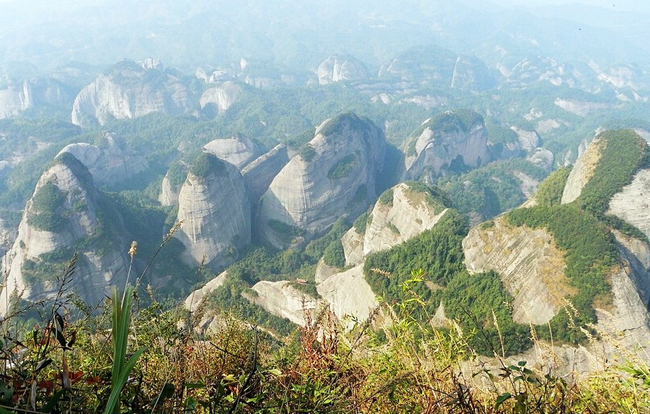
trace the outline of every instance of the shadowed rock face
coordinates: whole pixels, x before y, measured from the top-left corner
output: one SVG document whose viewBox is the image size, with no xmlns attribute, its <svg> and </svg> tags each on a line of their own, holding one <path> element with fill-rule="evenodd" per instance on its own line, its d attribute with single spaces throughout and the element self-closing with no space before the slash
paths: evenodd
<svg viewBox="0 0 650 414">
<path fill-rule="evenodd" d="M 124 181 L 132 177 L 136 174 L 148 169 L 148 163 L 144 157 L 136 155 L 130 155 L 121 139 L 109 132 L 104 135 L 104 145 L 100 147 L 85 143 L 70 144 L 63 148 L 59 154 L 67 152 L 73 155 L 86 166 L 92 175 L 94 182 L 100 185 L 113 185 Z"/>
<path fill-rule="evenodd" d="M 102 300 L 108 286 L 117 280 L 124 280 L 128 266 L 125 242 L 118 235 L 124 232 L 120 216 L 111 217 L 111 223 L 103 223 L 99 220 L 103 197 L 94 187 L 92 177 L 84 165 L 68 152 L 57 157 L 56 162 L 39 179 L 33 196 L 27 204 L 19 228 L 17 238 L 4 263 L 9 269 L 7 288 L 9 294 L 15 292 L 25 300 L 35 300 L 54 295 L 58 288 L 56 277 L 62 275 L 65 264 L 76 251 L 78 255 L 74 275 L 69 285 L 86 303 L 94 304 Z M 0 300 L 0 312 L 6 312 L 6 298 L 4 290 Z M 108 224 L 116 231 L 109 232 L 105 229 Z"/>
<path fill-rule="evenodd" d="M 95 124 L 104 125 L 109 119 L 131 119 L 155 112 L 160 112 L 172 114 L 181 114 L 193 110 L 193 99 L 188 88 L 178 76 L 155 69 L 145 69 L 132 62 L 124 60 L 118 63 L 111 68 L 109 72 L 100 75 L 89 85 L 80 91 L 74 101 L 71 118 L 73 124 L 84 126 Z"/>
<path fill-rule="evenodd" d="M 374 198 L 376 177 L 380 170 L 385 151 L 385 142 L 383 134 L 371 121 L 361 119 L 353 114 L 344 114 L 323 122 L 316 130 L 315 137 L 298 152 L 273 180 L 260 202 L 259 210 L 259 225 L 263 239 L 278 247 L 292 243 L 298 237 L 309 239 L 319 232 L 323 231 L 341 217 L 354 217 L 362 212 L 367 206 L 369 200 Z"/>
<path fill-rule="evenodd" d="M 177 221 L 182 221 L 181 228 L 173 235 L 185 245 L 186 249 L 182 258 L 188 265 L 195 266 L 203 263 L 213 269 L 219 269 L 235 260 L 238 256 L 238 249 L 250 242 L 251 228 L 251 216 L 250 205 L 243 178 L 235 166 L 204 152 L 197 160 L 181 189 L 179 196 Z"/>
<path fill-rule="evenodd" d="M 489 161 L 487 131 L 481 116 L 471 111 L 448 111 L 425 122 L 419 131 L 406 142 L 405 172 L 405 179 L 422 179 L 426 182 L 432 182 L 446 170 L 461 170 L 479 167 Z"/>
<path fill-rule="evenodd" d="M 249 164 L 242 170 L 242 174 L 245 180 L 251 201 L 255 206 L 259 199 L 266 191 L 275 177 L 289 161 L 286 144 L 279 144 L 267 153 L 259 157 Z"/>
</svg>

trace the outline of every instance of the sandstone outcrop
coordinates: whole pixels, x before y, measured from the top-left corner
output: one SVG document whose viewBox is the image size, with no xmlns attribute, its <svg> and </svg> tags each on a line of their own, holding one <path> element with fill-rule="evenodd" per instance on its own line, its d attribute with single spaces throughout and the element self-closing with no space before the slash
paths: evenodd
<svg viewBox="0 0 650 414">
<path fill-rule="evenodd" d="M 74 101 L 71 116 L 72 124 L 83 126 L 94 124 L 104 125 L 109 119 L 132 119 L 155 112 L 161 112 L 171 114 L 181 114 L 192 111 L 194 104 L 192 94 L 181 78 L 174 73 L 155 69 L 146 69 L 129 60 L 123 60 L 111 67 L 108 72 L 100 75 L 89 85 L 82 89 Z"/>
<path fill-rule="evenodd" d="M 109 285 L 118 281 L 123 283 L 127 273 L 128 263 L 126 242 L 118 236 L 124 231 L 120 216 L 108 218 L 110 223 L 100 221 L 100 212 L 102 208 L 102 196 L 94 187 L 92 177 L 84 165 L 69 153 L 62 153 L 38 181 L 34 194 L 26 206 L 15 243 L 5 259 L 5 267 L 9 269 L 6 289 L 0 296 L 0 313 L 6 313 L 8 304 L 7 299 L 14 293 L 26 300 L 42 299 L 55 294 L 58 288 L 56 277 L 62 275 L 68 260 L 77 252 L 78 256 L 73 277 L 69 282 L 68 289 L 73 289 L 86 303 L 95 304 L 102 300 Z M 114 231 L 108 232 L 105 227 L 110 226 Z"/>
<path fill-rule="evenodd" d="M 578 158 L 568 177 L 563 193 L 561 203 L 566 204 L 572 202 L 578 198 L 582 192 L 582 190 L 592 176 L 596 168 L 601 157 L 601 151 L 606 142 L 596 138 L 587 148 L 583 154 Z"/>
<path fill-rule="evenodd" d="M 405 175 L 406 179 L 424 180 L 426 182 L 435 182 L 435 178 L 441 175 L 444 170 L 455 170 L 478 167 L 489 162 L 489 157 L 487 131 L 481 116 L 471 111 L 447 111 L 425 122 L 417 132 L 406 142 Z"/>
<path fill-rule="evenodd" d="M 650 239 L 650 170 L 644 169 L 637 172 L 631 183 L 623 188 L 621 191 L 614 195 L 610 201 L 608 213 L 616 216 L 639 229 Z"/>
<path fill-rule="evenodd" d="M 183 223 L 174 235 L 187 247 L 182 256 L 184 262 L 191 266 L 197 266 L 202 263 L 214 270 L 222 270 L 223 266 L 232 263 L 238 256 L 239 249 L 251 241 L 251 218 L 250 205 L 243 178 L 235 166 L 208 153 L 203 153 L 197 159 L 181 189 L 179 196 L 177 221 Z"/>
<path fill-rule="evenodd" d="M 316 129 L 314 138 L 299 151 L 273 180 L 260 202 L 259 210 L 259 227 L 265 240 L 276 246 L 281 247 L 291 243 L 298 237 L 309 239 L 330 226 L 341 217 L 355 217 L 366 209 L 369 200 L 374 197 L 376 177 L 381 169 L 385 151 L 385 143 L 383 134 L 372 122 L 360 118 L 353 114 L 344 114 L 325 121 Z"/>
<path fill-rule="evenodd" d="M 25 110 L 37 108 L 45 106 L 53 106 L 62 105 L 71 100 L 74 94 L 70 92 L 68 87 L 57 81 L 52 79 L 44 79 L 41 78 L 33 80 L 25 80 L 21 82 L 9 82 L 5 88 L 0 88 L 0 119 L 15 117 Z"/>
<path fill-rule="evenodd" d="M 252 288 L 258 295 L 251 295 L 245 294 L 248 300 L 260 306 L 272 314 L 285 318 L 300 326 L 305 326 L 305 321 L 304 316 L 305 312 L 312 312 L 317 308 L 318 304 L 317 300 L 309 295 L 299 290 L 292 285 L 296 282 L 284 281 L 273 282 L 267 281 L 262 281 L 255 284 Z"/>
<path fill-rule="evenodd" d="M 339 319 L 344 320 L 345 316 L 350 316 L 359 321 L 366 321 L 374 309 L 379 306 L 375 294 L 366 281 L 363 272 L 363 263 L 344 272 L 335 274 L 331 276 L 317 286 L 317 290 L 320 296 L 329 304 L 330 308 Z M 348 319 L 346 326 L 351 327 L 354 322 Z"/>
<path fill-rule="evenodd" d="M 240 170 L 263 153 L 262 147 L 247 137 L 241 134 L 236 134 L 228 138 L 217 139 L 209 142 L 203 147 L 203 151 L 210 153 L 221 159 L 234 165 Z"/>
<path fill-rule="evenodd" d="M 413 184 L 401 183 L 389 190 L 386 194 L 390 196 L 385 200 L 380 199 L 375 205 L 369 217 L 363 241 L 363 252 L 365 256 L 373 252 L 389 249 L 433 227 L 447 211 L 446 207 L 425 190 L 420 190 Z"/>
<path fill-rule="evenodd" d="M 270 151 L 260 156 L 242 169 L 242 174 L 245 180 L 251 201 L 255 206 L 260 198 L 267 190 L 275 177 L 289 161 L 288 151 L 285 144 L 279 144 Z"/>
<path fill-rule="evenodd" d="M 136 174 L 148 169 L 148 163 L 144 157 L 137 155 L 131 155 L 122 140 L 114 134 L 110 133 L 104 133 L 103 142 L 98 146 L 85 143 L 77 143 L 68 145 L 61 150 L 59 155 L 66 152 L 71 154 L 85 165 L 93 176 L 93 181 L 98 185 L 102 185 L 109 186 L 121 183 L 131 178 Z"/>
<path fill-rule="evenodd" d="M 547 323 L 565 305 L 564 298 L 575 292 L 568 284 L 564 272 L 566 267 L 562 252 L 555 247 L 552 237 L 543 229 L 532 229 L 525 227 L 511 227 L 503 216 L 494 220 L 494 226 L 483 228 L 479 226 L 473 228 L 463 242 L 463 248 L 465 255 L 465 263 L 470 273 L 476 273 L 493 270 L 500 274 L 505 287 L 513 297 L 513 321 L 524 324 L 532 323 L 537 325 Z"/>
<path fill-rule="evenodd" d="M 230 81 L 227 81 L 217 87 L 215 87 L 205 90 L 200 98 L 200 103 L 201 109 L 213 115 L 217 115 L 224 112 L 232 105 L 238 101 L 243 91 L 241 86 L 234 82 Z"/>
<path fill-rule="evenodd" d="M 495 82 L 485 63 L 475 57 L 461 56 L 447 49 L 435 47 L 417 47 L 403 53 L 381 66 L 378 77 L 398 80 L 407 83 L 414 83 L 419 86 L 450 87 L 468 90 L 484 90 L 493 87 Z"/>
<path fill-rule="evenodd" d="M 368 71 L 363 63 L 352 57 L 348 56 L 330 56 L 318 66 L 317 72 L 319 84 L 323 85 L 343 81 L 363 80 L 369 78 L 369 74 Z"/>
</svg>

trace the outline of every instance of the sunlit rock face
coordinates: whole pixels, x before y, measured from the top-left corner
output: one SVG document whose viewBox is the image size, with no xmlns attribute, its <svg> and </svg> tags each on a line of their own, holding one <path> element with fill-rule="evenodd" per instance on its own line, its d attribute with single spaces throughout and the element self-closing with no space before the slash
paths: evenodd
<svg viewBox="0 0 650 414">
<path fill-rule="evenodd" d="M 26 79 L 21 82 L 9 81 L 4 86 L 0 86 L 0 119 L 10 118 L 18 116 L 24 111 L 32 109 L 38 109 L 46 107 L 56 107 L 72 100 L 74 96 L 74 92 L 70 92 L 69 88 L 59 81 L 51 79 L 36 78 L 38 79 Z"/>
<path fill-rule="evenodd" d="M 353 114 L 344 114 L 325 121 L 316 129 L 314 138 L 300 150 L 273 180 L 259 203 L 259 226 L 263 239 L 279 248 L 303 240 L 307 240 L 326 229 L 341 217 L 355 217 L 365 210 L 370 200 L 374 199 L 376 178 L 382 167 L 385 151 L 384 135 L 371 121 L 360 118 Z"/>
<path fill-rule="evenodd" d="M 137 174 L 148 169 L 148 163 L 143 156 L 129 154 L 129 152 L 124 143 L 119 137 L 111 133 L 104 133 L 103 142 L 98 146 L 85 143 L 77 143 L 68 145 L 61 150 L 59 154 L 67 152 L 73 155 L 88 168 L 93 177 L 94 182 L 98 185 L 106 185 L 111 186 L 125 181 L 132 178 Z"/>
<path fill-rule="evenodd" d="M 337 82 L 346 81 L 362 80 L 369 78 L 369 74 L 364 64 L 351 56 L 330 56 L 319 65 L 317 72 L 319 84 L 323 85 Z"/>
<path fill-rule="evenodd" d="M 204 152 L 210 153 L 221 159 L 226 161 L 234 165 L 240 170 L 262 154 L 263 150 L 259 145 L 247 137 L 241 134 L 236 134 L 230 137 L 218 139 L 208 142 L 203 148 Z"/>
<path fill-rule="evenodd" d="M 490 160 L 487 131 L 481 116 L 472 111 L 447 111 L 425 122 L 407 141 L 405 147 L 405 179 L 413 179 L 433 183 L 435 179 L 447 171 L 458 172 L 478 167 L 485 164 Z"/>
<path fill-rule="evenodd" d="M 95 124 L 104 125 L 109 119 L 132 119 L 156 112 L 171 114 L 180 114 L 191 112 L 194 107 L 194 100 L 188 87 L 176 73 L 154 69 L 146 69 L 129 60 L 124 60 L 114 65 L 106 72 L 100 75 L 89 85 L 82 89 L 74 101 L 71 116 L 72 123 L 77 125 L 86 126 Z"/>
<path fill-rule="evenodd" d="M 235 166 L 208 153 L 204 153 L 197 159 L 180 191 L 178 199 L 178 214 L 177 221 L 182 223 L 179 230 L 173 235 L 187 247 L 182 257 L 189 266 L 197 266 L 202 263 L 216 271 L 231 263 L 238 257 L 240 248 L 251 241 L 251 213 L 249 201 L 243 178 Z"/>
<path fill-rule="evenodd" d="M 128 263 L 126 242 L 122 236 L 125 232 L 120 215 L 105 208 L 104 196 L 94 187 L 92 176 L 84 165 L 71 154 L 66 152 L 59 155 L 52 166 L 46 170 L 37 183 L 34 194 L 26 206 L 15 243 L 5 259 L 5 266 L 9 270 L 6 289 L 0 296 L 0 312 L 6 312 L 8 299 L 14 294 L 25 300 L 39 300 L 56 294 L 60 283 L 56 278 L 63 275 L 67 263 L 76 251 L 77 258 L 74 274 L 66 289 L 73 289 L 86 303 L 94 305 L 103 299 L 109 285 L 126 277 Z"/>
<path fill-rule="evenodd" d="M 234 82 L 230 81 L 227 81 L 219 86 L 207 89 L 203 93 L 200 98 L 200 104 L 202 111 L 210 115 L 217 115 L 226 111 L 226 110 L 240 99 L 243 90 L 241 86 Z"/>
</svg>

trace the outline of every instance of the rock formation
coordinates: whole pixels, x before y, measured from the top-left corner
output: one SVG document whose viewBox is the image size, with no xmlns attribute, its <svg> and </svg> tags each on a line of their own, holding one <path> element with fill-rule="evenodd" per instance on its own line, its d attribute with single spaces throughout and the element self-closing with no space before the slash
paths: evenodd
<svg viewBox="0 0 650 414">
<path fill-rule="evenodd" d="M 279 144 L 270 151 L 260 156 L 242 169 L 242 174 L 245 180 L 251 201 L 255 206 L 260 198 L 267 190 L 275 177 L 289 161 L 287 148 L 285 144 Z"/>
<path fill-rule="evenodd" d="M 319 65 L 317 72 L 319 84 L 323 85 L 343 81 L 363 80 L 369 78 L 369 74 L 368 71 L 363 63 L 352 57 L 348 56 L 330 56 Z"/>
<path fill-rule="evenodd" d="M 363 252 L 365 256 L 373 252 L 389 249 L 433 227 L 447 210 L 443 203 L 436 199 L 424 189 L 418 189 L 415 183 L 406 184 L 402 182 L 385 193 L 393 196 L 383 200 L 384 196 L 376 203 L 369 217 L 363 241 Z"/>
<path fill-rule="evenodd" d="M 200 105 L 202 110 L 212 115 L 217 115 L 224 112 L 232 105 L 239 100 L 242 93 L 242 87 L 236 83 L 231 81 L 226 81 L 222 85 L 205 90 L 200 99 Z"/>
<path fill-rule="evenodd" d="M 16 241 L 5 259 L 5 265 L 8 270 L 7 285 L 0 296 L 0 313 L 4 314 L 13 294 L 27 300 L 35 300 L 54 295 L 59 287 L 56 277 L 62 275 L 68 261 L 77 251 L 78 259 L 68 289 L 72 289 L 88 304 L 95 304 L 102 300 L 109 285 L 118 281 L 123 284 L 128 269 L 127 243 L 118 236 L 124 232 L 120 216 L 108 216 L 106 211 L 100 214 L 103 209 L 102 196 L 94 187 L 92 177 L 84 165 L 68 152 L 59 155 L 53 164 L 39 179 L 34 194 L 27 204 L 20 224 Z M 111 223 L 102 222 L 102 216 Z M 113 231 L 107 230 L 108 225 Z"/>
<path fill-rule="evenodd" d="M 203 147 L 203 151 L 210 153 L 221 159 L 226 161 L 234 165 L 241 170 L 248 164 L 263 153 L 262 148 L 256 143 L 247 137 L 241 134 L 236 134 L 228 138 L 217 139 L 209 142 Z"/>
<path fill-rule="evenodd" d="M 343 114 L 322 123 L 316 130 L 314 138 L 300 150 L 273 180 L 260 202 L 259 211 L 259 226 L 264 239 L 274 245 L 279 247 L 289 244 L 297 237 L 308 239 L 323 231 L 341 217 L 355 217 L 367 207 L 368 201 L 374 197 L 376 177 L 381 169 L 385 151 L 385 143 L 383 134 L 372 122 L 360 118 L 353 114 Z"/>
<path fill-rule="evenodd" d="M 413 83 L 419 86 L 427 85 L 433 87 L 449 87 L 467 90 L 483 90 L 488 89 L 495 85 L 495 81 L 484 62 L 474 57 L 460 56 L 450 50 L 436 47 L 417 47 L 403 53 L 392 59 L 381 67 L 379 71 L 379 78 L 392 79 L 407 83 Z"/>
<path fill-rule="evenodd" d="M 494 226 L 483 228 L 479 226 L 473 228 L 463 242 L 466 265 L 471 274 L 492 270 L 500 274 L 505 287 L 513 297 L 513 321 L 524 324 L 532 323 L 538 325 L 547 323 L 565 304 L 564 299 L 575 292 L 569 285 L 564 272 L 566 267 L 562 252 L 555 247 L 552 237 L 543 229 L 532 229 L 525 227 L 516 228 L 509 225 L 503 216 L 494 220 Z"/>
<path fill-rule="evenodd" d="M 110 133 L 104 133 L 103 142 L 98 146 L 85 143 L 77 143 L 68 145 L 61 150 L 59 154 L 66 153 L 66 152 L 71 154 L 85 165 L 93 176 L 93 181 L 98 185 L 110 186 L 121 183 L 132 178 L 136 174 L 148 169 L 148 163 L 144 157 L 130 154 L 122 140 L 114 134 Z"/>
<path fill-rule="evenodd" d="M 22 112 L 29 109 L 34 109 L 46 106 L 53 106 L 62 105 L 71 100 L 73 95 L 66 86 L 56 80 L 39 78 L 34 80 L 25 80 L 21 82 L 16 82 L 10 81 L 5 88 L 0 88 L 0 119 L 9 118 L 17 116 Z"/>
<path fill-rule="evenodd" d="M 81 90 L 74 101 L 71 117 L 73 124 L 84 126 L 96 123 L 103 125 L 110 119 L 130 119 L 142 116 L 153 112 L 162 112 L 172 114 L 182 114 L 192 110 L 194 104 L 192 94 L 180 77 L 173 73 L 154 69 L 146 69 L 129 60 L 123 60 L 114 65 L 105 73 L 98 76 L 92 83 Z"/>
<path fill-rule="evenodd" d="M 243 179 L 235 166 L 208 153 L 203 153 L 197 159 L 181 189 L 179 196 L 177 221 L 183 222 L 180 228 L 174 235 L 187 247 L 183 254 L 183 259 L 188 265 L 197 266 L 202 263 L 215 270 L 220 270 L 224 266 L 232 262 L 238 257 L 239 249 L 251 241 L 251 215 L 248 197 Z"/>
<path fill-rule="evenodd" d="M 426 121 L 416 133 L 406 142 L 405 179 L 420 179 L 431 183 L 446 170 L 459 171 L 466 169 L 479 167 L 489 161 L 487 132 L 482 117 L 474 112 L 464 110 L 460 111 L 448 111 Z"/>
</svg>

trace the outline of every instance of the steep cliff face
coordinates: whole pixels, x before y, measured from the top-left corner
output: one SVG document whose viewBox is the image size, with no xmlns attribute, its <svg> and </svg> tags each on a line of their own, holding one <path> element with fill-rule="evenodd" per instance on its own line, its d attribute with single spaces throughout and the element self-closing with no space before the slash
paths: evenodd
<svg viewBox="0 0 650 414">
<path fill-rule="evenodd" d="M 434 47 L 417 47 L 403 53 L 383 65 L 379 71 L 379 77 L 397 79 L 403 82 L 413 82 L 421 85 L 457 88 L 467 90 L 484 90 L 493 87 L 495 82 L 485 63 L 475 57 L 461 56 L 447 49 Z"/>
<path fill-rule="evenodd" d="M 128 262 L 125 252 L 128 248 L 119 234 L 124 231 L 119 215 L 111 215 L 104 206 L 101 195 L 94 187 L 92 177 L 84 165 L 69 153 L 63 153 L 56 158 L 55 162 L 39 179 L 34 194 L 27 204 L 19 228 L 17 238 L 4 263 L 9 270 L 7 286 L 0 296 L 0 312 L 7 312 L 7 300 L 14 293 L 26 300 L 34 300 L 55 294 L 58 288 L 56 277 L 62 275 L 65 265 L 75 251 L 79 255 L 69 287 L 90 305 L 101 301 L 109 285 L 115 281 L 125 279 Z M 111 223 L 105 223 L 101 221 L 110 219 Z"/>
<path fill-rule="evenodd" d="M 605 144 L 603 140 L 596 139 L 592 142 L 578 159 L 569 175 L 562 197 L 562 204 L 566 204 L 572 202 L 578 198 L 582 192 L 582 190 L 589 180 L 593 175 L 601 157 L 601 152 Z"/>
<path fill-rule="evenodd" d="M 446 170 L 459 171 L 480 166 L 489 161 L 487 130 L 481 116 L 472 111 L 448 111 L 426 121 L 411 137 L 406 143 L 405 172 L 405 179 L 422 179 L 427 182 L 432 182 Z"/>
<path fill-rule="evenodd" d="M 242 93 L 242 87 L 236 83 L 228 81 L 217 87 L 206 89 L 200 98 L 200 105 L 202 110 L 208 112 L 209 114 L 216 115 L 225 112 L 228 108 L 239 100 Z"/>
<path fill-rule="evenodd" d="M 154 69 L 145 69 L 131 61 L 123 60 L 115 65 L 107 72 L 98 76 L 91 84 L 82 89 L 74 101 L 71 116 L 72 124 L 83 126 L 94 124 L 104 125 L 109 119 L 130 119 L 142 116 L 153 112 L 162 112 L 172 114 L 181 114 L 193 110 L 193 98 L 190 91 L 180 78 L 174 74 Z"/>
<path fill-rule="evenodd" d="M 650 198 L 647 197 L 650 193 L 650 169 L 644 169 L 637 172 L 630 184 L 624 187 L 621 191 L 614 195 L 610 201 L 608 213 L 616 216 L 640 230 L 650 239 Z"/>
<path fill-rule="evenodd" d="M 274 179 L 261 200 L 259 208 L 259 226 L 264 239 L 276 246 L 280 247 L 291 243 L 293 238 L 300 237 L 308 239 L 325 229 L 341 217 L 358 215 L 367 207 L 368 201 L 374 197 L 376 177 L 381 168 L 385 150 L 385 143 L 383 133 L 369 121 L 360 118 L 353 114 L 344 114 L 323 122 L 316 130 L 315 137 L 299 151 Z"/>
<path fill-rule="evenodd" d="M 27 79 L 21 82 L 9 82 L 5 88 L 0 88 L 0 119 L 15 117 L 25 110 L 38 108 L 45 106 L 53 106 L 62 105 L 72 100 L 74 93 L 71 93 L 68 87 L 56 80 L 39 78 L 32 80 Z"/>
<path fill-rule="evenodd" d="M 305 326 L 305 321 L 304 316 L 305 312 L 312 312 L 317 309 L 318 303 L 316 299 L 304 293 L 292 286 L 292 282 L 288 281 L 268 282 L 270 281 L 262 281 L 255 284 L 252 289 L 256 292 L 256 295 L 251 295 L 245 294 L 248 300 L 260 306 L 272 314 L 285 318 L 300 326 Z"/>
<path fill-rule="evenodd" d="M 317 72 L 319 84 L 323 85 L 343 81 L 363 80 L 369 78 L 369 73 L 364 64 L 351 56 L 330 56 L 318 66 Z"/>
<path fill-rule="evenodd" d="M 513 321 L 524 324 L 532 323 L 537 325 L 547 323 L 565 305 L 564 298 L 576 292 L 568 284 L 564 272 L 566 267 L 562 252 L 555 247 L 552 237 L 543 229 L 532 229 L 525 227 L 514 227 L 509 225 L 503 216 L 494 220 L 494 226 L 483 228 L 479 226 L 473 228 L 463 242 L 466 266 L 471 273 L 476 273 L 493 270 L 500 274 L 505 287 L 513 297 Z"/>
<path fill-rule="evenodd" d="M 329 305 L 331 310 L 350 327 L 355 323 L 349 319 L 345 321 L 345 316 L 350 316 L 359 321 L 363 321 L 367 320 L 373 310 L 379 306 L 376 296 L 364 278 L 363 269 L 363 265 L 361 264 L 346 271 L 332 275 L 317 286 L 317 291 Z"/>
<path fill-rule="evenodd" d="M 363 250 L 364 256 L 376 251 L 386 250 L 403 242 L 433 227 L 446 212 L 446 207 L 432 196 L 426 190 L 418 189 L 415 183 L 408 184 L 402 183 L 387 191 L 375 205 L 369 217 L 363 241 Z"/>
<path fill-rule="evenodd" d="M 250 241 L 251 231 L 250 205 L 243 179 L 235 166 L 207 153 L 203 153 L 197 159 L 180 191 L 179 197 L 177 221 L 182 221 L 181 228 L 173 235 L 185 245 L 186 249 L 183 254 L 183 259 L 189 266 L 196 266 L 203 263 L 213 269 L 219 269 L 235 260 L 238 255 L 238 250 Z"/>
<path fill-rule="evenodd" d="M 262 155 L 243 168 L 242 172 L 249 194 L 252 203 L 256 206 L 259 199 L 267 190 L 275 177 L 289 161 L 287 148 L 285 144 L 279 144 L 270 151 Z"/>
<path fill-rule="evenodd" d="M 137 155 L 130 155 L 123 141 L 118 137 L 111 133 L 105 133 L 102 144 L 98 146 L 85 143 L 78 143 L 68 145 L 61 150 L 59 154 L 66 153 L 70 153 L 87 167 L 93 177 L 93 181 L 98 185 L 115 185 L 131 178 L 138 173 L 148 169 L 148 163 L 144 157 Z"/>
<path fill-rule="evenodd" d="M 256 143 L 247 137 L 241 134 L 236 134 L 228 138 L 218 139 L 211 141 L 203 147 L 203 151 L 210 153 L 221 159 L 226 161 L 234 165 L 240 170 L 263 153 L 262 148 Z"/>
</svg>

